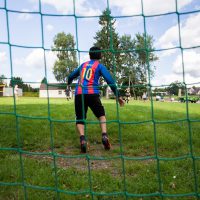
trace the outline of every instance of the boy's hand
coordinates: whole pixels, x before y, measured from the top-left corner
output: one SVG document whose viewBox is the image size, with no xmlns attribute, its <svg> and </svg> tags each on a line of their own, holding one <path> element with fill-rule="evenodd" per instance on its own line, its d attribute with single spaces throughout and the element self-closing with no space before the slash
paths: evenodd
<svg viewBox="0 0 200 200">
<path fill-rule="evenodd" d="M 119 97 L 118 100 L 119 103 L 121 107 L 123 107 L 125 103 L 123 99 L 121 98 L 123 97 Z"/>
</svg>

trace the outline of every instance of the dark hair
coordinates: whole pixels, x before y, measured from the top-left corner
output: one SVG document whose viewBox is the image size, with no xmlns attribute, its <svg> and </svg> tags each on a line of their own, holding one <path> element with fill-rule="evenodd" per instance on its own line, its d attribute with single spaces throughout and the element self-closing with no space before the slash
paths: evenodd
<svg viewBox="0 0 200 200">
<path fill-rule="evenodd" d="M 91 47 L 89 51 L 90 59 L 94 59 L 97 60 L 101 59 L 101 49 L 98 47 Z"/>
</svg>

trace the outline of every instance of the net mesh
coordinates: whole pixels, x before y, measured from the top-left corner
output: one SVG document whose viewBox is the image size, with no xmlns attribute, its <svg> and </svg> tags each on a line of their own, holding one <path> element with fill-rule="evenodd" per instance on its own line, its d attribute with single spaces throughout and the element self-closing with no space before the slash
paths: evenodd
<svg viewBox="0 0 200 200">
<path fill-rule="evenodd" d="M 52 119 L 51 114 L 51 107 L 48 90 L 47 91 L 47 107 L 48 117 L 39 116 L 35 117 L 27 115 L 18 114 L 17 107 L 16 98 L 13 98 L 14 101 L 13 112 L 0 112 L 1 116 L 13 116 L 12 125 L 6 125 L 0 130 L 7 130 L 12 129 L 14 123 L 16 133 L 17 143 L 17 147 L 6 147 L 1 145 L 0 150 L 1 155 L 7 152 L 14 152 L 19 156 L 17 161 L 20 172 L 16 181 L 0 181 L 0 188 L 7 187 L 14 188 L 12 187 L 23 188 L 23 195 L 24 199 L 30 199 L 34 198 L 34 193 L 29 194 L 30 190 L 37 191 L 48 191 L 56 194 L 53 198 L 60 199 L 64 198 L 64 194 L 69 195 L 67 199 L 74 198 L 86 199 L 90 198 L 92 199 L 104 197 L 116 199 L 127 199 L 131 198 L 146 199 L 168 199 L 172 197 L 175 199 L 189 198 L 196 199 L 200 199 L 199 188 L 199 172 L 198 165 L 200 158 L 194 154 L 192 132 L 192 123 L 200 123 L 199 119 L 191 119 L 189 113 L 189 105 L 187 100 L 185 110 L 186 116 L 184 119 L 172 120 L 158 120 L 155 116 L 155 112 L 152 92 L 153 86 L 151 85 L 149 61 L 147 59 L 148 67 L 147 71 L 149 80 L 146 86 L 151 94 L 150 109 L 151 120 L 144 120 L 127 122 L 120 119 L 120 111 L 116 103 L 116 120 L 108 120 L 107 123 L 113 124 L 118 133 L 119 149 L 119 154 L 111 156 L 94 156 L 89 153 L 85 155 L 67 155 L 56 152 L 54 127 L 56 122 L 61 126 L 63 124 L 76 122 L 73 120 L 62 120 Z M 3 45 L 8 45 L 9 53 L 11 77 L 14 77 L 13 66 L 13 48 L 37 48 L 43 50 L 45 77 L 48 78 L 47 67 L 47 59 L 46 52 L 52 50 L 45 48 L 44 21 L 44 17 L 48 16 L 55 17 L 73 17 L 75 21 L 76 47 L 76 51 L 80 54 L 79 43 L 79 38 L 78 19 L 83 18 L 90 18 L 98 16 L 80 16 L 76 15 L 76 4 L 75 0 L 73 2 L 73 14 L 67 15 L 61 15 L 45 14 L 42 10 L 42 5 L 41 0 L 39 0 L 39 12 L 34 12 L 11 10 L 7 7 L 7 1 L 5 0 L 5 5 L 0 10 L 6 12 L 6 22 L 8 42 L 0 42 Z M 23 46 L 17 45 L 11 42 L 11 32 L 9 24 L 9 16 L 14 13 L 31 14 L 40 15 L 41 35 L 41 46 L 33 46 L 29 45 Z M 164 124 L 180 124 L 180 126 L 184 124 L 183 128 L 188 136 L 188 151 L 185 155 L 181 155 L 177 157 L 160 157 L 158 147 L 158 125 L 162 126 Z M 123 125 L 134 126 L 136 127 L 141 124 L 150 125 L 153 131 L 154 154 L 143 156 L 129 156 L 124 153 L 123 132 Z M 21 140 L 20 126 L 23 120 L 34 120 L 39 121 L 48 120 L 49 140 L 51 144 L 50 151 L 35 152 L 24 149 Z M 169 162 L 176 162 L 187 167 L 188 165 L 192 166 L 188 172 L 189 179 L 192 180 L 191 190 L 186 191 L 183 193 L 171 193 L 165 192 L 164 183 L 164 178 L 160 168 L 164 166 L 167 168 Z M 142 188 L 140 191 L 131 192 L 130 188 L 134 188 L 137 182 L 131 182 L 129 175 L 129 169 L 126 168 L 128 162 L 136 165 L 141 162 L 155 162 L 155 177 L 144 178 L 144 183 L 151 179 L 156 179 L 157 186 L 154 192 L 142 192 Z M 95 184 L 101 180 L 101 177 L 95 177 L 93 163 L 95 161 L 100 164 L 111 160 L 115 163 L 119 163 L 118 167 L 121 169 L 121 172 L 119 184 L 121 184 L 120 189 L 106 192 L 97 190 Z M 27 183 L 27 176 L 26 171 L 30 163 L 25 159 L 29 157 L 36 159 L 42 158 L 51 160 L 51 169 L 43 166 L 47 173 L 53 174 L 53 186 L 44 186 Z M 145 39 L 147 32 L 147 19 L 152 17 L 165 16 L 175 14 L 178 20 L 179 46 L 167 49 L 154 49 L 155 52 L 174 49 L 180 49 L 182 60 L 182 69 L 183 83 L 187 92 L 188 85 L 185 79 L 184 57 L 183 55 L 185 50 L 197 48 L 200 46 L 193 46 L 189 48 L 183 48 L 181 42 L 181 36 L 180 17 L 187 14 L 199 13 L 200 10 L 191 11 L 182 13 L 178 11 L 178 4 L 176 0 L 176 11 L 172 13 L 167 13 L 148 16 L 143 13 L 144 8 L 143 1 L 141 1 L 142 15 L 133 15 L 130 17 L 141 16 L 143 20 Z M 88 161 L 85 166 L 87 174 L 76 174 L 73 170 L 66 174 L 62 174 L 60 167 L 58 163 L 62 162 L 62 159 L 70 161 L 74 160 L 77 166 L 84 160 Z M 75 187 L 70 190 L 62 189 L 66 187 L 61 187 L 60 180 L 60 174 L 67 179 L 73 176 L 77 176 L 79 180 L 83 181 L 84 189 Z M 98 122 L 85 120 L 86 126 L 85 130 L 88 137 L 88 126 L 94 124 L 98 124 Z M 111 38 L 110 49 L 104 51 L 110 51 L 113 55 L 113 61 L 115 62 L 112 40 L 112 33 Z M 8 171 L 12 166 L 12 162 L 6 164 Z M 119 16 L 114 18 L 123 18 L 131 16 Z M 146 54 L 149 55 L 149 49 L 145 48 Z M 132 87 L 142 87 L 145 85 L 135 85 Z M 168 169 L 167 174 L 175 169 Z M 107 0 L 107 7 L 109 10 L 109 0 Z M 172 181 L 171 188 L 176 187 Z M 40 165 L 37 169 L 39 174 Z M 189 98 L 186 91 L 186 98 Z M 49 83 L 46 88 L 50 87 Z M 41 180 L 42 176 L 38 175 Z M 33 172 L 30 176 L 34 176 Z M 116 181 L 118 181 L 116 176 Z"/>
</svg>

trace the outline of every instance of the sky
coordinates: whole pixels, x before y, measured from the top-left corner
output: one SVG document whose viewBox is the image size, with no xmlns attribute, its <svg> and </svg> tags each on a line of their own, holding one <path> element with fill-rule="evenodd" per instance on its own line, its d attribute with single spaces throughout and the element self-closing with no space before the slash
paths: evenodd
<svg viewBox="0 0 200 200">
<path fill-rule="evenodd" d="M 64 31 L 66 34 L 71 33 L 75 37 L 76 47 L 80 52 L 80 63 L 89 59 L 87 52 L 95 41 L 94 38 L 96 34 L 101 28 L 98 23 L 100 14 L 107 8 L 110 8 L 111 14 L 116 21 L 115 25 L 116 31 L 120 36 L 125 35 L 130 35 L 133 39 L 136 33 L 146 33 L 153 36 L 154 40 L 155 53 L 160 59 L 152 64 L 156 67 L 155 74 L 151 81 L 151 85 L 156 86 L 168 85 L 175 81 L 185 82 L 191 86 L 194 85 L 200 86 L 200 0 L 100 0 L 75 0 L 75 8 L 72 0 L 41 0 L 41 8 L 38 0 L 0 0 L 0 75 L 5 75 L 9 80 L 12 76 L 17 77 L 21 77 L 24 82 L 31 83 L 32 87 L 37 87 L 45 75 L 49 83 L 56 83 L 52 70 L 56 57 L 50 50 L 53 44 L 53 39 L 57 33 Z M 183 70 L 186 76 L 183 79 Z M 73 17 L 75 13 L 77 18 Z"/>
</svg>

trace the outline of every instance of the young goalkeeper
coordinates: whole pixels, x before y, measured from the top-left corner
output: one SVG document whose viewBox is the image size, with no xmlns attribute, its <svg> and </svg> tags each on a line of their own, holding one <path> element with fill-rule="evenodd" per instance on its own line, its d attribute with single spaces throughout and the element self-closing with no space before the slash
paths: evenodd
<svg viewBox="0 0 200 200">
<path fill-rule="evenodd" d="M 75 102 L 76 124 L 77 128 L 80 135 L 81 153 L 86 153 L 87 148 L 87 144 L 86 139 L 84 133 L 84 120 L 86 120 L 88 107 L 89 107 L 100 122 L 100 125 L 102 133 L 102 141 L 105 150 L 109 150 L 111 146 L 109 140 L 107 132 L 106 122 L 105 111 L 100 99 L 99 92 L 99 80 L 101 76 L 102 76 L 110 87 L 117 98 L 118 102 L 119 102 L 120 106 L 124 106 L 123 98 L 119 96 L 117 88 L 113 79 L 111 75 L 105 66 L 99 62 L 101 55 L 100 48 L 96 47 L 92 47 L 89 51 L 90 61 L 82 63 L 79 67 L 70 74 L 68 78 L 68 85 L 70 85 L 75 78 L 79 77 L 78 82 L 76 86 L 75 93 Z M 83 99 L 83 104 L 82 102 Z"/>
</svg>

